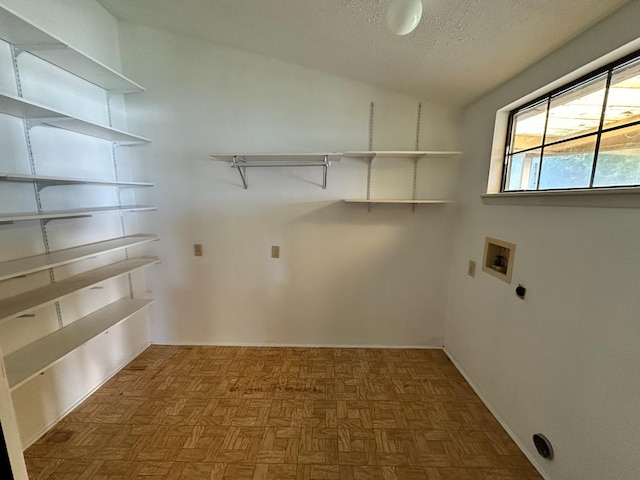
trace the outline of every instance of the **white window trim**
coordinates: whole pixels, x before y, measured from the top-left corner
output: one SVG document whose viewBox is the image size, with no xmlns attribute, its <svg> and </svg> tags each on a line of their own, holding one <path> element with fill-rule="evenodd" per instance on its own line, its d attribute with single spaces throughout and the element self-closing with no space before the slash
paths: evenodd
<svg viewBox="0 0 640 480">
<path fill-rule="evenodd" d="M 613 188 L 581 189 L 544 191 L 509 192 L 500 192 L 501 188 L 509 117 L 510 112 L 554 90 L 570 83 L 590 73 L 640 49 L 640 38 L 633 41 L 593 61 L 541 88 L 503 107 L 496 112 L 488 181 L 486 194 L 480 195 L 484 204 L 493 205 L 529 205 L 552 206 L 576 206 L 640 208 L 640 188 L 617 187 Z"/>
</svg>

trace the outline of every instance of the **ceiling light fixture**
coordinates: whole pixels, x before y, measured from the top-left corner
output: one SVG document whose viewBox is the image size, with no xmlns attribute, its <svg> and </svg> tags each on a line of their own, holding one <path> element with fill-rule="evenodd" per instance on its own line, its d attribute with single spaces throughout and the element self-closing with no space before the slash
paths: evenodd
<svg viewBox="0 0 640 480">
<path fill-rule="evenodd" d="M 417 26 L 420 21 L 422 15 L 423 7 L 421 0 L 393 0 L 389 7 L 387 14 L 387 25 L 392 32 L 398 35 L 405 35 L 413 31 Z"/>
</svg>

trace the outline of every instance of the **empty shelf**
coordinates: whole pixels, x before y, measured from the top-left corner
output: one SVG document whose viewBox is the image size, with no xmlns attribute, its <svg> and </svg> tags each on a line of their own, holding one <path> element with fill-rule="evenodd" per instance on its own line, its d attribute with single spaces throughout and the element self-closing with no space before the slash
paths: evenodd
<svg viewBox="0 0 640 480">
<path fill-rule="evenodd" d="M 0 263 L 0 281 L 52 268 L 83 260 L 94 256 L 111 252 L 135 246 L 157 240 L 157 236 L 145 235 L 134 235 L 125 237 L 117 238 L 57 251 L 46 254 L 37 255 L 4 262 Z"/>
<path fill-rule="evenodd" d="M 158 258 L 134 258 L 112 264 L 69 277 L 61 281 L 20 294 L 0 301 L 0 321 L 4 321 L 54 302 L 71 294 L 84 289 L 111 278 L 115 278 L 158 262 Z"/>
<path fill-rule="evenodd" d="M 418 157 L 422 158 L 433 157 L 447 157 L 460 155 L 462 153 L 458 151 L 350 151 L 348 152 L 344 152 L 344 157 L 362 157 L 366 158 L 387 157 Z"/>
<path fill-rule="evenodd" d="M 63 358 L 68 354 L 91 339 L 115 325 L 125 320 L 149 305 L 153 301 L 146 299 L 121 299 L 94 312 L 53 333 L 46 336 L 6 356 L 4 360 L 9 386 L 13 390 Z"/>
<path fill-rule="evenodd" d="M 25 99 L 5 94 L 0 94 L 0 112 L 30 121 L 32 126 L 39 125 L 58 128 L 118 143 L 122 145 L 131 145 L 150 142 L 148 139 L 106 126 L 83 120 Z"/>
<path fill-rule="evenodd" d="M 354 203 L 377 204 L 441 204 L 450 203 L 450 200 L 430 199 L 432 200 L 424 199 L 345 199 L 344 201 L 347 203 Z"/>
<path fill-rule="evenodd" d="M 56 37 L 37 27 L 5 7 L 0 7 L 0 38 L 16 46 L 18 51 L 26 51 L 104 89 L 121 93 L 131 93 L 144 91 L 144 88 L 114 70 L 83 53 L 75 49 Z"/>
<path fill-rule="evenodd" d="M 33 183 L 37 184 L 40 189 L 49 186 L 76 185 L 98 185 L 111 186 L 134 187 L 150 187 L 154 184 L 145 182 L 127 182 L 112 180 L 100 180 L 66 177 L 62 177 L 35 175 L 0 173 L 0 181 L 12 182 Z"/>
<path fill-rule="evenodd" d="M 16 221 L 22 221 L 42 219 L 52 219 L 75 218 L 86 217 L 99 214 L 125 212 L 148 211 L 157 209 L 151 206 L 122 206 L 120 207 L 102 207 L 44 212 L 30 212 L 6 214 L 0 215 L 0 223 L 10 223 Z"/>
</svg>

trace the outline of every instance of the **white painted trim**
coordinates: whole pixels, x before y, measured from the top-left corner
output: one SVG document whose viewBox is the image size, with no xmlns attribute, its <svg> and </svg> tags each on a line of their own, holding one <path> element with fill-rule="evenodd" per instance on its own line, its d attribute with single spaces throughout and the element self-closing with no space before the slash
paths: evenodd
<svg viewBox="0 0 640 480">
<path fill-rule="evenodd" d="M 177 346 L 219 346 L 242 347 L 251 347 L 302 348 L 358 348 L 381 349 L 434 349 L 443 350 L 442 346 L 406 345 L 379 345 L 357 344 L 291 344 L 269 343 L 256 343 L 214 342 L 177 342 L 165 343 L 152 341 L 150 345 Z"/>
<path fill-rule="evenodd" d="M 133 354 L 125 361 L 111 372 L 106 377 L 102 382 L 88 392 L 80 399 L 62 413 L 54 420 L 48 424 L 32 437 L 25 442 L 23 446 L 23 451 L 27 450 L 32 445 L 41 438 L 54 426 L 100 388 L 114 376 L 124 368 L 132 361 L 145 351 L 151 344 L 147 342 L 142 349 Z"/>
<path fill-rule="evenodd" d="M 539 463 L 537 458 L 533 457 L 520 440 L 509 427 L 507 423 L 499 414 L 495 408 L 491 405 L 478 387 L 477 387 L 451 353 L 446 346 L 442 348 L 444 352 L 474 391 L 507 433 L 535 468 L 545 480 L 549 480 L 550 478 L 545 472 L 541 464 Z"/>
<path fill-rule="evenodd" d="M 640 48 L 640 37 L 592 61 L 573 71 L 568 73 L 501 108 L 496 112 L 490 162 L 489 174 L 486 195 L 499 194 L 501 185 L 507 134 L 509 113 L 513 110 L 554 90 L 570 83 L 598 69 L 629 55 Z M 487 199 L 487 196 L 483 196 L 483 201 Z M 593 206 L 588 204 L 578 206 Z M 596 206 L 608 206 L 606 205 L 592 205 Z"/>
<path fill-rule="evenodd" d="M 543 191 L 511 192 L 504 192 L 481 195 L 482 202 L 486 205 L 513 205 L 546 206 L 589 207 L 618 208 L 640 208 L 640 188 L 634 187 L 619 187 L 617 188 L 607 188 Z"/>
</svg>

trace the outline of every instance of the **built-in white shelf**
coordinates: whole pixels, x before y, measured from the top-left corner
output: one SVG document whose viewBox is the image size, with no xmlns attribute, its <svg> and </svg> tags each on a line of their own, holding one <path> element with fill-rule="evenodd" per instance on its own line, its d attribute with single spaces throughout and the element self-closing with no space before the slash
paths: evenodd
<svg viewBox="0 0 640 480">
<path fill-rule="evenodd" d="M 433 200 L 425 199 L 345 199 L 344 201 L 347 203 L 354 203 L 377 204 L 440 204 L 444 204 L 451 202 L 447 200 L 431 199 Z"/>
<path fill-rule="evenodd" d="M 406 157 L 411 158 L 423 158 L 452 157 L 462 154 L 458 151 L 348 151 L 343 153 L 344 157 L 365 158 L 379 158 L 383 157 L 398 158 Z"/>
<path fill-rule="evenodd" d="M 0 263 L 0 281 L 76 262 L 99 255 L 108 253 L 144 244 L 157 240 L 157 236 L 153 235 L 132 235 L 108 240 L 43 254 L 7 261 Z"/>
<path fill-rule="evenodd" d="M 29 212 L 5 214 L 0 215 L 0 224 L 5 223 L 11 223 L 17 221 L 23 221 L 43 219 L 48 220 L 68 218 L 75 218 L 88 217 L 97 214 L 103 214 L 125 212 L 152 211 L 157 207 L 149 206 L 121 206 L 119 207 L 102 207 L 79 209 L 54 211 L 46 212 Z"/>
<path fill-rule="evenodd" d="M 123 145 L 132 145 L 151 142 L 148 139 L 110 127 L 83 120 L 70 115 L 22 98 L 6 94 L 0 92 L 0 112 L 30 121 L 30 127 L 39 125 L 58 128 L 114 142 Z"/>
<path fill-rule="evenodd" d="M 261 167 L 323 167 L 323 178 L 322 189 L 326 188 L 327 180 L 327 171 L 332 161 L 340 160 L 344 153 L 338 152 L 272 152 L 270 153 L 219 153 L 209 154 L 212 159 L 231 162 L 231 167 L 237 168 L 241 178 L 244 188 L 248 189 L 248 184 L 246 168 Z"/>
<path fill-rule="evenodd" d="M 113 186 L 139 188 L 137 187 L 151 187 L 155 184 L 144 182 L 128 182 L 113 180 L 102 180 L 78 178 L 35 175 L 4 173 L 0 173 L 0 181 L 8 182 L 35 183 L 41 189 L 50 186 L 83 185 Z"/>
<path fill-rule="evenodd" d="M 30 291 L 0 300 L 0 322 L 5 321 L 54 302 L 71 294 L 82 290 L 109 279 L 118 277 L 158 262 L 157 257 L 129 259 L 88 271 Z"/>
<path fill-rule="evenodd" d="M 16 47 L 17 52 L 26 51 L 106 90 L 122 93 L 132 93 L 145 91 L 143 87 L 89 56 L 70 46 L 65 42 L 34 25 L 6 7 L 0 7 L 0 38 Z"/>
<path fill-rule="evenodd" d="M 5 367 L 10 389 L 17 388 L 47 368 L 56 363 L 74 350 L 115 325 L 129 318 L 149 305 L 153 301 L 148 299 L 128 299 L 121 299 L 98 310 L 12 353 L 4 358 Z"/>
<path fill-rule="evenodd" d="M 458 151 L 434 151 L 417 150 L 413 151 L 350 151 L 344 152 L 344 157 L 361 158 L 366 158 L 368 162 L 367 187 L 367 198 L 359 199 L 345 199 L 345 203 L 359 203 L 368 204 L 370 210 L 372 204 L 410 204 L 415 211 L 415 205 L 426 204 L 444 204 L 451 202 L 444 199 L 389 199 L 371 198 L 372 172 L 372 163 L 375 158 L 401 158 L 412 159 L 414 163 L 413 172 L 413 197 L 416 197 L 416 190 L 418 167 L 419 160 L 427 158 L 445 158 L 458 156 L 462 153 Z"/>
</svg>

